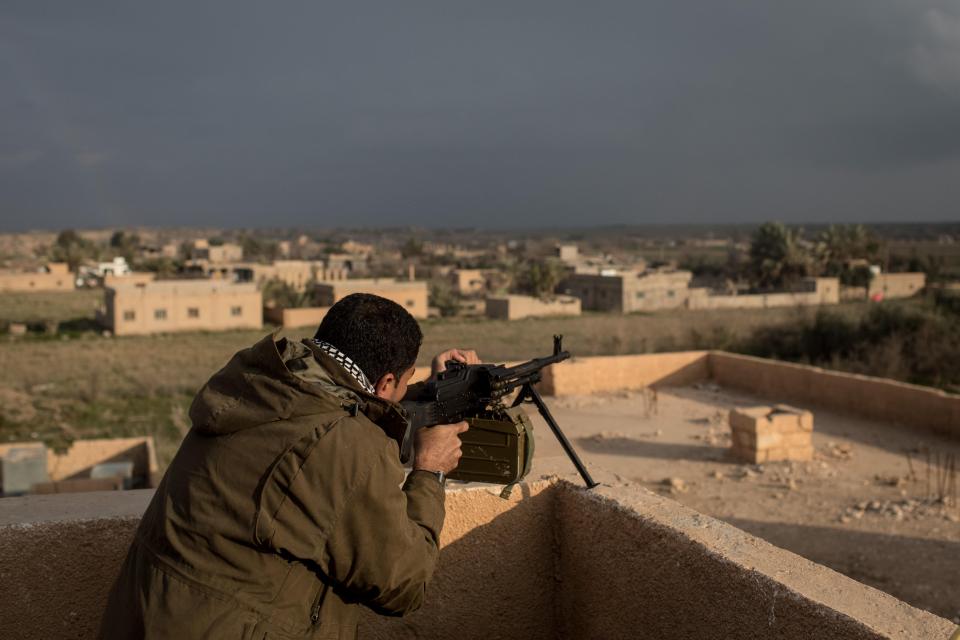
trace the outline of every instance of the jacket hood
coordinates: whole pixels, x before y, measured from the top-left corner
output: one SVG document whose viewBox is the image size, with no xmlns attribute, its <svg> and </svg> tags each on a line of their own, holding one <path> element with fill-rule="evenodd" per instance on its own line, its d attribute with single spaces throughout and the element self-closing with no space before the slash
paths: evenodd
<svg viewBox="0 0 960 640">
<path fill-rule="evenodd" d="M 318 349 L 308 340 L 297 342 L 268 335 L 252 346 L 236 353 L 224 367 L 210 378 L 194 399 L 189 413 L 194 430 L 205 435 L 225 435 L 271 422 L 343 409 L 354 414 L 362 412 L 399 443 L 406 430 L 406 419 L 400 406 L 368 393 L 334 360 Z"/>
</svg>

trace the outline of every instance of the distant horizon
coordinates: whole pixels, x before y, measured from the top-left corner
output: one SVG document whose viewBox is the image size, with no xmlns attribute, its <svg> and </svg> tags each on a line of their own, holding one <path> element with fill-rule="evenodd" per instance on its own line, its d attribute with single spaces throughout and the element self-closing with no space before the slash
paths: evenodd
<svg viewBox="0 0 960 640">
<path fill-rule="evenodd" d="M 42 228 L 6 229 L 0 224 L 0 234 L 58 233 L 65 230 L 72 230 L 78 232 L 131 231 L 144 230 L 157 231 L 198 230 L 263 233 L 288 231 L 313 232 L 352 232 L 361 233 L 365 231 L 411 233 L 418 231 L 464 233 L 474 232 L 496 234 L 517 233 L 521 234 L 557 232 L 562 233 L 615 231 L 619 230 L 698 229 L 752 228 L 768 222 L 780 222 L 790 227 L 805 228 L 819 228 L 834 225 L 862 225 L 866 227 L 928 227 L 941 228 L 960 233 L 960 221 L 858 221 L 854 222 L 832 221 L 795 222 L 770 219 L 756 221 L 691 223 L 685 222 L 661 223 L 615 223 L 611 224 L 497 227 L 399 225 L 315 226 L 306 225 L 224 226 L 205 224 L 188 225 L 182 224 L 122 224 L 91 227 L 73 226 Z"/>
</svg>

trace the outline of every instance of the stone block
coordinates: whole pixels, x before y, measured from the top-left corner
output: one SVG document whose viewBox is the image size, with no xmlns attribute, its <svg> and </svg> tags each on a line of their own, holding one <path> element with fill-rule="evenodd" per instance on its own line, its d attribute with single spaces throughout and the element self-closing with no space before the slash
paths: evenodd
<svg viewBox="0 0 960 640">
<path fill-rule="evenodd" d="M 48 481 L 47 466 L 47 453 L 45 445 L 39 444 L 10 448 L 0 460 L 0 481 L 4 495 L 17 495 L 29 492 L 35 484 Z"/>
<path fill-rule="evenodd" d="M 730 411 L 729 420 L 732 438 L 733 454 L 739 459 L 755 463 L 782 460 L 809 460 L 812 456 L 812 413 L 786 405 L 778 405 L 771 407 L 758 406 L 735 408 Z"/>
<path fill-rule="evenodd" d="M 811 444 L 810 446 L 792 447 L 788 449 L 788 460 L 805 461 L 813 460 L 814 448 Z"/>
</svg>

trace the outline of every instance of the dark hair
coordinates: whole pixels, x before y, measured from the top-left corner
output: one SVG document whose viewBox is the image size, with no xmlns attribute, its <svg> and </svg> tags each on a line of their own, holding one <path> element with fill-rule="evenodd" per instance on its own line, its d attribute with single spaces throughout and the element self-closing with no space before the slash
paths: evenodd
<svg viewBox="0 0 960 640">
<path fill-rule="evenodd" d="M 329 343 L 351 358 L 360 367 L 371 383 L 375 384 L 384 374 L 391 373 L 398 377 L 415 364 L 423 336 L 416 319 L 399 304 L 379 296 L 362 293 L 356 293 L 347 296 L 332 306 L 325 315 L 315 335 L 316 339 Z"/>
</svg>

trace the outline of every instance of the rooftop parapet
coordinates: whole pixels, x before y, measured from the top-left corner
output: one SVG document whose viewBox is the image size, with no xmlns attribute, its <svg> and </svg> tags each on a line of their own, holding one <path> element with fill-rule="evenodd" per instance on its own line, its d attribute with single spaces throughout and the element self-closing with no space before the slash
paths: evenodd
<svg viewBox="0 0 960 640">
<path fill-rule="evenodd" d="M 449 489 L 440 563 L 423 608 L 403 620 L 368 615 L 363 618 L 361 636 L 373 638 L 526 638 L 786 638 L 913 639 L 946 638 L 956 629 L 951 623 L 751 536 L 735 528 L 635 486 L 608 481 L 591 492 L 559 479 L 524 484 L 506 501 L 485 487 Z M 0 604 L 0 638 L 92 638 L 99 622 L 107 592 L 151 493 L 147 490 L 122 493 L 14 498 L 0 503 Z"/>
</svg>

